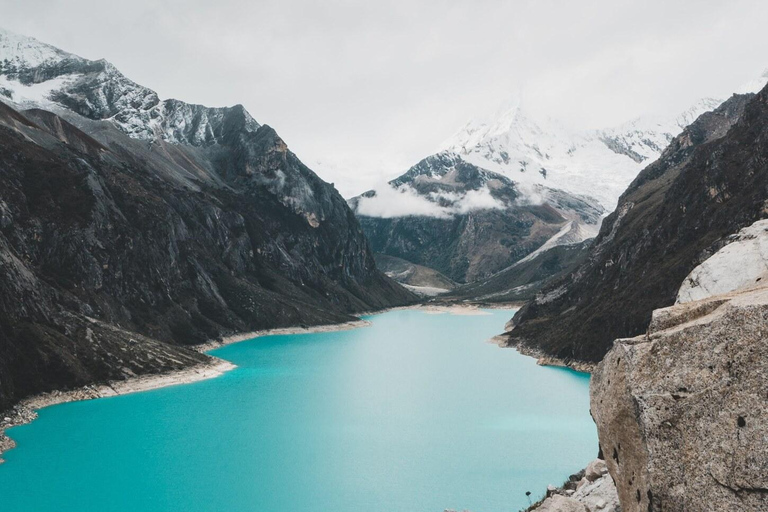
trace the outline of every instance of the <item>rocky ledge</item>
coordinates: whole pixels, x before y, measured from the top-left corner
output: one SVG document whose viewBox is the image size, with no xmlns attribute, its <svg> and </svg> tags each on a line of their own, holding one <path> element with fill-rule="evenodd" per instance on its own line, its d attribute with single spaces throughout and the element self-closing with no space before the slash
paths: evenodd
<svg viewBox="0 0 768 512">
<path fill-rule="evenodd" d="M 569 478 L 561 487 L 548 486 L 546 498 L 528 508 L 528 512 L 532 511 L 541 512 L 621 512 L 615 485 L 607 469 L 605 461 L 596 458 L 585 469 Z"/>
<path fill-rule="evenodd" d="M 768 358 L 768 286 L 759 286 L 655 311 L 647 334 L 631 339 L 619 339 L 594 373 L 591 388 L 591 409 L 598 428 L 600 444 L 624 511 L 743 510 L 768 510 Z"/>
</svg>

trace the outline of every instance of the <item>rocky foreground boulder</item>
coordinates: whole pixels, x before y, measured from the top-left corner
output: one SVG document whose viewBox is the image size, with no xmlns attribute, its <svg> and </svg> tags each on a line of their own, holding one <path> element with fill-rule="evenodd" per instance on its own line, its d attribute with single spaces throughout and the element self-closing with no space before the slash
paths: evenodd
<svg viewBox="0 0 768 512">
<path fill-rule="evenodd" d="M 761 278 L 754 287 L 654 311 L 647 334 L 634 338 L 617 340 L 593 376 L 591 388 L 591 411 L 598 428 L 601 449 L 617 488 L 623 511 L 768 511 L 768 289 Z"/>
</svg>

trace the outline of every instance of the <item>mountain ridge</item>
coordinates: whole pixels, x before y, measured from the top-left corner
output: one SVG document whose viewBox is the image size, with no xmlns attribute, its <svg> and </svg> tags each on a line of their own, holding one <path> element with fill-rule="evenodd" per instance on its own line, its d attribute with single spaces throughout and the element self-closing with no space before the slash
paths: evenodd
<svg viewBox="0 0 768 512">
<path fill-rule="evenodd" d="M 18 41 L 0 44 L 0 77 L 13 88 L 0 104 L 0 267 L 0 410 L 31 394 L 183 368 L 208 360 L 188 346 L 235 333 L 281 327 L 350 321 L 356 313 L 414 302 L 416 297 L 377 270 L 375 260 L 357 220 L 342 197 L 301 162 L 271 127 L 257 123 L 241 106 L 213 109 L 158 98 L 150 89 L 131 82 L 105 61 L 86 61 L 62 52 L 46 60 L 51 48 L 35 40 L 28 60 L 19 56 Z M 10 101 L 16 92 L 44 86 L 43 99 Z"/>
<path fill-rule="evenodd" d="M 653 310 L 673 304 L 683 280 L 699 263 L 715 252 L 724 239 L 765 216 L 766 169 L 759 157 L 765 144 L 767 114 L 764 105 L 767 92 L 764 88 L 758 95 L 735 95 L 712 112 L 701 116 L 672 142 L 659 159 L 641 172 L 621 197 L 617 209 L 606 218 L 586 260 L 569 274 L 552 283 L 515 315 L 508 337 L 510 343 L 537 349 L 564 360 L 598 362 L 615 340 L 644 333 Z"/>
</svg>

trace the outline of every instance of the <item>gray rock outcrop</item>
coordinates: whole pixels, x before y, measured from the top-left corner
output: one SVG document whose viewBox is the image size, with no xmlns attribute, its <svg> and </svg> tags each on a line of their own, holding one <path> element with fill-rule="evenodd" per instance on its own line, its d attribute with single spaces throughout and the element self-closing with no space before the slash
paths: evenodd
<svg viewBox="0 0 768 512">
<path fill-rule="evenodd" d="M 611 476 L 608 472 L 605 461 L 597 459 L 588 464 L 586 469 L 570 477 L 568 481 L 560 488 L 549 486 L 547 490 L 547 498 L 528 509 L 529 511 L 544 512 L 621 512 L 617 491 Z"/>
<path fill-rule="evenodd" d="M 768 510 L 768 393 L 766 386 L 768 369 L 768 286 L 759 286 L 655 311 L 647 334 L 635 338 L 617 340 L 593 376 L 591 391 L 591 410 L 597 425 L 602 450 L 625 512 L 639 511 Z"/>
</svg>

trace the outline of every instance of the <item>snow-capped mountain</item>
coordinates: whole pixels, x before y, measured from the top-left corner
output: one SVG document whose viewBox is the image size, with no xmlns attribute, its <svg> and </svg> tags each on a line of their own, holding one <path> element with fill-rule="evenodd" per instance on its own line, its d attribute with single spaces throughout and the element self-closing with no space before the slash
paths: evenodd
<svg viewBox="0 0 768 512">
<path fill-rule="evenodd" d="M 525 193 L 508 177 L 479 167 L 466 161 L 454 152 L 444 151 L 428 157 L 388 184 L 354 198 L 349 201 L 370 241 L 374 251 L 438 270 L 457 282 L 473 281 L 499 271 L 523 259 L 542 248 L 578 242 L 596 235 L 604 209 L 595 201 L 537 184 L 531 185 Z"/>
<path fill-rule="evenodd" d="M 89 61 L 29 38 L 2 31 L 0 35 L 0 298 L 0 410 L 32 394 L 125 378 L 130 375 L 164 372 L 208 361 L 206 357 L 181 347 L 230 334 L 289 325 L 329 324 L 351 319 L 350 314 L 402 304 L 416 297 L 378 271 L 370 246 L 342 195 L 299 160 L 271 127 L 255 122 L 242 106 L 214 108 L 161 99 L 154 91 L 129 80 L 107 61 Z"/>
<path fill-rule="evenodd" d="M 241 105 L 221 108 L 211 108 L 171 99 L 161 100 L 155 92 L 128 79 L 114 66 L 105 60 L 92 61 L 66 52 L 35 39 L 0 29 L 0 98 L 22 108 L 34 106 L 55 111 L 63 107 L 91 120 L 108 120 L 132 138 L 147 140 L 161 139 L 167 142 L 202 146 L 220 141 L 226 129 L 226 123 L 237 120 L 248 132 L 255 132 L 260 126 Z"/>
<path fill-rule="evenodd" d="M 555 120 L 534 118 L 517 104 L 486 121 L 472 121 L 443 144 L 443 149 L 455 152 L 474 164 L 505 175 L 517 183 L 525 190 L 533 185 L 541 185 L 566 191 L 574 194 L 595 197 L 608 211 L 614 207 L 619 196 L 642 168 L 657 158 L 673 138 L 700 115 L 718 106 L 722 101 L 707 98 L 701 100 L 679 115 L 666 119 L 639 118 L 610 129 L 581 132 L 570 130 Z"/>
<path fill-rule="evenodd" d="M 234 167 L 240 164 L 231 163 L 222 172 L 211 172 L 211 166 L 188 166 L 195 156 L 175 154 L 180 150 L 150 151 L 154 144 L 192 147 L 213 152 L 220 146 L 238 146 L 243 162 L 255 156 L 252 140 L 269 132 L 278 140 L 282 150 L 288 150 L 270 127 L 258 124 L 242 105 L 227 107 L 210 107 L 188 103 L 174 99 L 160 99 L 156 92 L 127 78 L 113 65 L 105 60 L 89 60 L 61 50 L 33 38 L 0 29 L 0 100 L 19 110 L 38 108 L 56 113 L 82 129 L 105 131 L 105 127 L 85 126 L 91 123 L 105 122 L 135 142 L 130 151 L 137 151 L 136 142 L 143 144 L 148 153 L 143 156 L 147 161 L 163 159 L 156 167 L 156 171 L 194 188 L 201 179 L 219 185 L 236 178 Z M 310 170 L 305 167 L 293 174 L 288 167 L 272 169 L 265 173 L 255 173 L 247 166 L 237 172 L 253 182 L 259 182 L 311 223 L 321 222 L 325 214 L 317 210 L 313 187 L 305 178 Z"/>
</svg>

